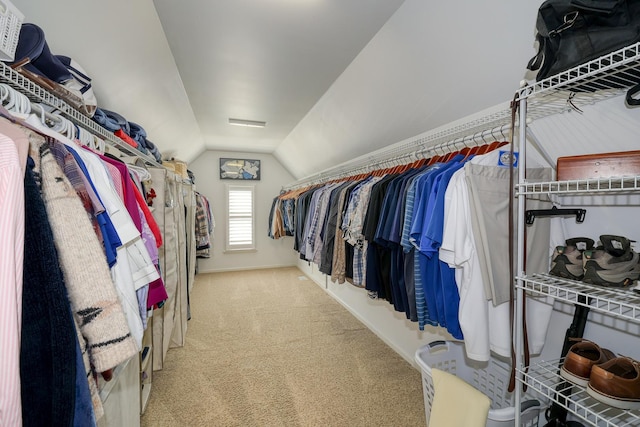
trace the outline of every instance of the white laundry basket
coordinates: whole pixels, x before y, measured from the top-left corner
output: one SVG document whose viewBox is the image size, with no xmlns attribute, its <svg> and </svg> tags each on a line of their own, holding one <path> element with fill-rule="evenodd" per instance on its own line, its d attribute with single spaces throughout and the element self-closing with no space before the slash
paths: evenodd
<svg viewBox="0 0 640 427">
<path fill-rule="evenodd" d="M 24 15 L 8 0 L 0 0 L 0 60 L 5 61 L 13 61 L 16 48 L 17 48 L 20 31 L 24 19 Z"/>
<path fill-rule="evenodd" d="M 435 341 L 420 348 L 416 351 L 415 358 L 421 369 L 426 418 L 428 424 L 435 392 L 430 368 L 436 368 L 454 375 L 464 380 L 489 397 L 491 401 L 491 405 L 488 415 L 486 427 L 513 427 L 515 418 L 512 394 L 507 391 L 510 371 L 506 363 L 493 358 L 487 363 L 477 362 L 467 359 L 465 353 L 464 344 L 451 341 Z M 536 427 L 541 409 L 540 400 L 530 399 L 522 403 L 521 420 L 520 427 Z"/>
</svg>

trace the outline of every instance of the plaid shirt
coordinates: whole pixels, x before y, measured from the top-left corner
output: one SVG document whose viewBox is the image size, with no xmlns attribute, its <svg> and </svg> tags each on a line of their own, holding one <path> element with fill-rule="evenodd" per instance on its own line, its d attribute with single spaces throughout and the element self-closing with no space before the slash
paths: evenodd
<svg viewBox="0 0 640 427">
<path fill-rule="evenodd" d="M 337 282 L 341 284 L 345 282 L 345 274 L 346 270 L 345 261 L 345 247 L 343 233 L 341 230 L 342 226 L 343 217 L 340 213 L 343 211 L 345 203 L 347 203 L 346 196 L 348 190 L 359 184 L 356 181 L 342 190 L 339 197 L 338 206 L 338 211 L 336 227 L 336 234 L 334 244 L 334 250 L 332 262 L 332 272 L 331 279 L 333 282 Z"/>
<path fill-rule="evenodd" d="M 318 221 L 315 240 L 314 243 L 312 261 L 319 266 L 321 261 L 321 256 L 323 244 L 323 230 L 326 222 L 325 219 L 328 212 L 328 209 L 331 193 L 333 189 L 341 184 L 336 183 L 326 185 L 319 200 Z"/>
<path fill-rule="evenodd" d="M 305 241 L 305 259 L 310 262 L 314 262 L 314 254 L 315 244 L 318 237 L 320 228 L 324 222 L 324 217 L 322 213 L 323 202 L 327 193 L 327 188 L 331 185 L 326 185 L 318 189 L 314 194 L 312 201 L 312 205 L 313 209 L 310 209 L 310 224 Z M 313 203 L 315 198 L 315 206 Z M 325 210 L 326 212 L 326 205 Z"/>
<path fill-rule="evenodd" d="M 353 285 L 364 287 L 365 283 L 366 261 L 367 243 L 362 233 L 364 221 L 366 214 L 371 194 L 372 186 L 383 178 L 380 177 L 372 177 L 363 182 L 353 203 L 355 204 L 346 233 L 347 241 L 354 246 L 353 271 Z"/>
<path fill-rule="evenodd" d="M 320 195 L 321 190 L 315 190 L 312 196 L 307 213 L 304 224 L 305 224 L 304 229 L 302 236 L 302 241 L 300 249 L 300 253 L 304 260 L 309 260 L 307 254 L 311 255 L 311 250 L 307 251 L 309 247 L 309 239 L 312 229 L 313 217 L 315 213 L 318 199 Z"/>
</svg>

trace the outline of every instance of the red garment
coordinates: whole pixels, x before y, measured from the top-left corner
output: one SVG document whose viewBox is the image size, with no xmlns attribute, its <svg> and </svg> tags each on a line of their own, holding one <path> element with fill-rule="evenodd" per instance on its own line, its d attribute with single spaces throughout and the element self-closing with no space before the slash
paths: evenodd
<svg viewBox="0 0 640 427">
<path fill-rule="evenodd" d="M 162 235 L 158 225 L 151 213 L 145 199 L 141 193 L 136 185 L 132 185 L 135 195 L 136 200 L 138 204 L 143 212 L 150 229 L 153 234 L 156 241 L 156 247 L 159 248 L 162 244 Z"/>
<path fill-rule="evenodd" d="M 116 131 L 115 130 L 114 134 L 124 141 L 124 142 L 133 147 L 136 148 L 138 147 L 138 143 L 129 136 L 122 130 L 120 129 Z"/>
</svg>

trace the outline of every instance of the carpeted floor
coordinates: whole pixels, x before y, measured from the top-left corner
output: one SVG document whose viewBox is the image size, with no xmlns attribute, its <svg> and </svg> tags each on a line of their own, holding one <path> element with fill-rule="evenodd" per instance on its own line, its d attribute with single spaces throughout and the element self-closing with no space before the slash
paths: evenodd
<svg viewBox="0 0 640 427">
<path fill-rule="evenodd" d="M 275 269 L 198 275 L 191 297 L 192 318 L 189 322 L 185 347 L 169 349 L 163 370 L 154 373 L 151 397 L 142 421 L 142 427 L 194 426 L 425 426 L 420 373 L 384 343 L 346 310 L 310 280 L 301 280 L 302 273 L 296 268 Z"/>
</svg>

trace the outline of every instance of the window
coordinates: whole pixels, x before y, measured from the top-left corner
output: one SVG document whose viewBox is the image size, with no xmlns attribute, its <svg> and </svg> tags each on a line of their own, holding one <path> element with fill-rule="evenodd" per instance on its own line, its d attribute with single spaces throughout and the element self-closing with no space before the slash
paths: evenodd
<svg viewBox="0 0 640 427">
<path fill-rule="evenodd" d="M 237 250 L 251 250 L 255 249 L 254 216 L 254 186 L 227 185 L 227 211 L 228 217 L 226 250 L 230 251 Z"/>
</svg>

